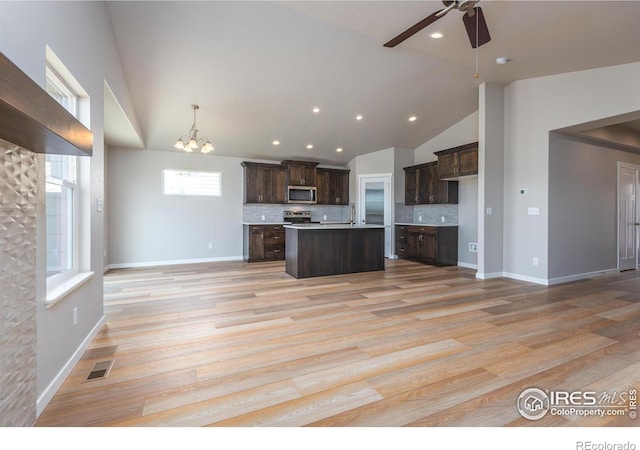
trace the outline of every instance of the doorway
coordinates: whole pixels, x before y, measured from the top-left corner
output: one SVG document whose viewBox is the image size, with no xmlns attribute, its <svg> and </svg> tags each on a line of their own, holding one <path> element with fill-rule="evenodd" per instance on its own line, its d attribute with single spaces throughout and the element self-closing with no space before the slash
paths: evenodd
<svg viewBox="0 0 640 450">
<path fill-rule="evenodd" d="M 363 224 L 383 225 L 385 230 L 385 258 L 391 257 L 392 230 L 391 186 L 391 174 L 373 174 L 371 175 L 358 175 L 359 185 L 359 210 L 358 223 Z"/>
<path fill-rule="evenodd" d="M 638 237 L 640 225 L 639 219 L 637 197 L 640 167 L 632 164 L 618 163 L 618 271 L 631 270 L 638 269 L 638 252 L 639 242 Z"/>
</svg>

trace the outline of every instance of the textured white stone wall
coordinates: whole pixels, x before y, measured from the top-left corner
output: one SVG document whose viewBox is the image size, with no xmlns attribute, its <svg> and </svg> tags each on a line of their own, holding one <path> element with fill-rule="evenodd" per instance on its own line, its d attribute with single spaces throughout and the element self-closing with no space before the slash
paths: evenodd
<svg viewBox="0 0 640 450">
<path fill-rule="evenodd" d="M 0 141 L 0 427 L 13 426 L 32 426 L 36 419 L 36 202 L 36 154 Z"/>
</svg>

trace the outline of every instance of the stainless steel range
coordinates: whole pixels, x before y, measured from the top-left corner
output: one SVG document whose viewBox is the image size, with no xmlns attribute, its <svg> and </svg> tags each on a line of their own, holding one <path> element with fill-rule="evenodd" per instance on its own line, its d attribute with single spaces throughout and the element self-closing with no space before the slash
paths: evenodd
<svg viewBox="0 0 640 450">
<path fill-rule="evenodd" d="M 291 224 L 311 223 L 311 211 L 298 211 L 290 210 L 283 212 L 283 221 L 293 223 Z"/>
</svg>

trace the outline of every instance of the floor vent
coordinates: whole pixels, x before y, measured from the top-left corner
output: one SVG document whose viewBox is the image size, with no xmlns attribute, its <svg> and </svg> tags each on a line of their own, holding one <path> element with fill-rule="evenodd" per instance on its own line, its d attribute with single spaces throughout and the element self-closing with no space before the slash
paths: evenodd
<svg viewBox="0 0 640 450">
<path fill-rule="evenodd" d="M 92 381 L 100 379 L 106 379 L 114 363 L 114 359 L 100 362 L 94 364 L 91 370 L 85 380 L 86 381 Z"/>
</svg>

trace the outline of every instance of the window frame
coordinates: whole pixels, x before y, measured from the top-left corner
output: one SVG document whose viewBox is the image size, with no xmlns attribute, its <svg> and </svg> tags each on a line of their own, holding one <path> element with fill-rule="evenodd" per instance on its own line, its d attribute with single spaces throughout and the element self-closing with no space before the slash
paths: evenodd
<svg viewBox="0 0 640 450">
<path fill-rule="evenodd" d="M 72 249 L 69 253 L 71 258 L 71 267 L 61 272 L 48 275 L 49 263 L 48 243 L 45 244 L 46 288 L 46 307 L 49 308 L 91 279 L 95 273 L 90 271 L 90 249 L 85 246 L 90 246 L 90 228 L 86 229 L 85 216 L 90 215 L 90 209 L 85 196 L 86 187 L 89 161 L 77 156 L 64 156 L 64 158 L 73 158 L 74 171 L 70 173 L 66 167 L 61 177 L 54 177 L 47 168 L 49 161 L 48 154 L 45 158 L 45 188 L 50 183 L 64 188 L 71 189 L 71 231 L 68 235 L 71 242 Z M 89 118 L 89 96 L 47 46 L 47 58 L 45 68 L 45 90 L 69 112 L 88 126 Z M 45 240 L 48 238 L 45 224 Z M 45 196 L 45 209 L 47 204 Z"/>
<path fill-rule="evenodd" d="M 199 197 L 207 197 L 220 198 L 223 196 L 222 187 L 222 177 L 223 175 L 221 171 L 209 170 L 178 169 L 173 169 L 163 168 L 161 175 L 162 187 L 161 191 L 163 195 L 170 196 Z M 184 172 L 200 174 L 211 174 L 217 176 L 217 186 L 213 189 L 218 192 L 206 193 L 191 193 L 167 192 L 166 173 L 169 172 L 184 173 Z"/>
</svg>

